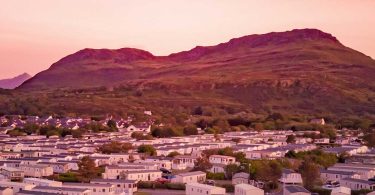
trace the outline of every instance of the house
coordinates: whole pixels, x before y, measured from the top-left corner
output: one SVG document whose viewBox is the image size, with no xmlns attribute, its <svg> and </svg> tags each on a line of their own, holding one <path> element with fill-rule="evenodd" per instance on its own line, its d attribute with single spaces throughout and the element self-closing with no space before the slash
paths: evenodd
<svg viewBox="0 0 375 195">
<path fill-rule="evenodd" d="M 249 173 L 241 172 L 239 173 L 237 173 L 232 176 L 232 183 L 233 185 L 245 183 L 243 184 L 249 184 L 250 173 L 249 175 Z"/>
<path fill-rule="evenodd" d="M 314 142 L 316 144 L 329 144 L 330 143 L 330 139 L 328 138 L 322 138 L 318 139 L 315 139 Z"/>
<path fill-rule="evenodd" d="M 308 190 L 301 186 L 295 185 L 288 185 L 284 187 L 283 191 L 283 195 L 311 195 L 311 194 Z"/>
<path fill-rule="evenodd" d="M 355 178 L 360 179 L 360 175 L 354 172 L 348 171 L 344 171 L 326 170 L 322 169 L 321 171 L 320 169 L 320 177 L 323 182 L 330 181 L 339 181 L 344 178 Z"/>
<path fill-rule="evenodd" d="M 63 185 L 63 187 L 73 188 L 84 189 L 84 190 L 88 189 L 92 192 L 89 194 L 94 195 L 101 195 L 106 194 L 111 195 L 115 194 L 115 188 L 113 184 L 107 184 L 89 183 L 78 183 L 64 182 Z"/>
<path fill-rule="evenodd" d="M 12 189 L 7 187 L 0 187 L 0 195 L 13 195 L 14 194 Z"/>
<path fill-rule="evenodd" d="M 29 164 L 31 165 L 20 165 L 19 169 L 24 172 L 24 176 L 31 177 L 35 177 L 37 178 L 44 177 L 48 176 L 53 175 L 53 168 L 49 166 L 37 164 L 33 165 Z"/>
<path fill-rule="evenodd" d="M 151 125 L 146 124 L 142 124 L 140 125 L 130 125 L 129 128 L 128 126 L 126 130 L 129 132 L 147 132 L 147 133 L 151 132 Z"/>
<path fill-rule="evenodd" d="M 362 189 L 375 190 L 375 181 L 364 180 L 360 179 L 349 178 L 345 178 L 340 180 L 340 185 L 344 187 L 350 188 L 352 190 L 360 190 Z"/>
<path fill-rule="evenodd" d="M 129 180 L 146 181 L 154 181 L 162 177 L 162 172 L 157 170 L 142 170 L 140 171 L 132 171 L 124 172 L 123 174 L 123 178 Z"/>
<path fill-rule="evenodd" d="M 209 158 L 209 162 L 212 164 L 222 164 L 226 165 L 235 163 L 235 157 L 230 156 L 218 155 L 211 155 Z"/>
<path fill-rule="evenodd" d="M 44 186 L 37 186 L 33 188 L 32 191 L 36 192 L 40 192 L 44 194 L 46 193 L 50 193 L 61 194 L 61 192 L 65 192 L 62 194 L 67 195 L 91 195 L 92 193 L 93 192 L 89 189 L 85 188 L 76 188 L 62 187 Z"/>
<path fill-rule="evenodd" d="M 16 194 L 19 195 L 60 195 L 57 193 L 55 193 L 41 192 L 29 190 L 22 190 L 24 191 L 20 191 Z"/>
<path fill-rule="evenodd" d="M 346 153 L 351 156 L 353 155 L 360 154 L 368 152 L 368 147 L 366 146 L 359 146 L 347 145 L 343 145 L 339 147 L 335 147 L 329 148 L 324 149 L 325 152 L 330 153 L 336 154 L 338 155 L 344 153 Z"/>
<path fill-rule="evenodd" d="M 336 163 L 335 165 L 327 168 L 327 170 L 339 171 L 352 172 L 353 172 L 359 175 L 359 178 L 360 179 L 367 180 L 373 178 L 375 175 L 375 165 L 371 165 L 355 163 Z M 357 178 L 358 178 L 358 177 L 354 177 Z"/>
<path fill-rule="evenodd" d="M 152 112 L 150 111 L 144 111 L 144 114 L 147 115 L 151 116 L 152 114 Z"/>
<path fill-rule="evenodd" d="M 103 179 L 119 179 L 124 176 L 123 175 L 123 174 L 130 171 L 138 171 L 147 170 L 147 167 L 140 164 L 135 164 L 131 165 L 127 165 L 123 166 L 117 165 L 109 165 L 105 167 L 105 171 L 102 175 Z"/>
<path fill-rule="evenodd" d="M 44 165 L 52 167 L 54 173 L 65 173 L 69 171 L 70 169 L 69 164 L 64 162 L 42 162 L 37 164 Z"/>
<path fill-rule="evenodd" d="M 315 124 L 321 125 L 325 125 L 326 124 L 324 118 L 316 118 L 318 119 L 314 119 L 310 120 L 310 123 Z"/>
<path fill-rule="evenodd" d="M 4 176 L 11 181 L 21 181 L 24 177 L 24 172 L 16 168 L 10 167 L 6 167 L 2 166 L 4 167 L 0 167 L 0 174 Z"/>
<path fill-rule="evenodd" d="M 124 193 L 128 194 L 132 194 L 137 191 L 137 182 L 136 180 L 132 180 L 106 179 L 94 179 L 90 181 L 90 183 L 97 184 L 111 184 L 115 185 L 115 193 L 118 194 Z"/>
<path fill-rule="evenodd" d="M 195 171 L 193 172 L 182 173 L 175 175 L 175 177 L 170 181 L 173 183 L 186 183 L 184 184 L 191 183 L 201 183 L 205 181 L 206 179 L 206 173 L 205 173 L 201 171 Z"/>
<path fill-rule="evenodd" d="M 188 168 L 192 168 L 194 167 L 196 162 L 197 162 L 198 157 L 183 155 L 178 155 L 177 157 L 176 155 L 172 161 L 172 169 L 179 170 L 183 170 Z"/>
<path fill-rule="evenodd" d="M 226 193 L 226 192 L 225 188 L 218 187 L 214 186 L 197 183 L 187 183 L 186 186 L 185 194 L 188 195 L 225 195 Z"/>
<path fill-rule="evenodd" d="M 92 155 L 90 156 L 93 157 L 104 157 L 108 159 L 109 160 L 105 163 L 107 163 L 111 165 L 115 165 L 119 163 L 128 162 L 129 158 L 129 154 L 104 154 L 96 153 Z"/>
<path fill-rule="evenodd" d="M 335 144 L 344 145 L 350 144 L 350 139 L 348 138 L 336 138 L 335 143 Z"/>
<path fill-rule="evenodd" d="M 78 164 L 79 161 L 77 160 L 62 160 L 57 162 L 67 163 L 68 167 L 68 170 L 75 170 L 75 171 L 79 169 Z"/>
<path fill-rule="evenodd" d="M 342 187 L 337 187 L 332 189 L 331 194 L 332 195 L 351 195 L 351 189 L 346 187 L 344 187 L 340 186 Z"/>
<path fill-rule="evenodd" d="M 247 159 L 274 159 L 279 158 L 284 156 L 287 151 L 282 151 L 275 148 L 269 148 L 269 149 L 253 151 L 247 151 L 245 154 Z"/>
<path fill-rule="evenodd" d="M 281 178 L 278 180 L 283 184 L 301 184 L 303 183 L 302 179 L 301 174 L 295 172 L 295 171 L 288 169 L 283 169 Z"/>
<path fill-rule="evenodd" d="M 243 184 L 239 184 L 235 185 L 234 195 L 264 195 L 264 190 L 261 189 L 254 186 L 248 184 L 242 183 Z"/>
<path fill-rule="evenodd" d="M 35 187 L 35 185 L 22 183 L 17 182 L 1 181 L 0 182 L 0 187 L 3 187 L 12 189 L 14 193 L 16 193 L 20 191 L 26 190 L 30 190 Z"/>
<path fill-rule="evenodd" d="M 60 187 L 62 186 L 62 182 L 45 179 L 35 178 L 25 178 L 23 181 L 23 183 L 30 184 L 38 186 L 47 186 Z"/>
<path fill-rule="evenodd" d="M 212 166 L 209 170 L 209 172 L 214 173 L 225 173 L 225 167 L 228 165 L 222 164 L 212 164 Z"/>
<path fill-rule="evenodd" d="M 150 156 L 152 157 L 146 157 L 144 161 L 146 162 L 150 162 L 158 164 L 158 169 L 162 168 L 170 170 L 172 169 L 172 162 L 173 158 L 165 157 L 154 157 Z"/>
</svg>

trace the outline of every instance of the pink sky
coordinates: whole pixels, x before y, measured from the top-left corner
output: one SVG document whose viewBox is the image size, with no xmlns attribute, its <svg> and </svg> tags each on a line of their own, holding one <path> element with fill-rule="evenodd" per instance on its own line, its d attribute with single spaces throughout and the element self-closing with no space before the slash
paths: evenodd
<svg viewBox="0 0 375 195">
<path fill-rule="evenodd" d="M 344 44 L 375 58 L 375 1 L 371 0 L 271 0 L 171 0 L 27 0 L 2 0 L 0 4 L 0 78 L 11 77 L 25 72 L 34 74 L 49 67 L 52 63 L 67 55 L 83 48 L 110 48 L 133 47 L 147 50 L 156 55 L 165 55 L 183 50 L 187 50 L 197 45 L 211 45 L 227 41 L 232 38 L 245 35 L 290 30 L 296 28 L 317 28 L 334 35 Z"/>
</svg>

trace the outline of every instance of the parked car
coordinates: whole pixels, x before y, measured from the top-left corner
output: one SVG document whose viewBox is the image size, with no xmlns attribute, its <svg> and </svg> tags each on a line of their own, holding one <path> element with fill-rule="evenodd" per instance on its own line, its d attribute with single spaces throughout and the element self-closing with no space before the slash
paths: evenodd
<svg viewBox="0 0 375 195">
<path fill-rule="evenodd" d="M 165 174 L 171 174 L 173 173 L 169 170 L 164 168 L 160 168 L 160 171 Z"/>
<path fill-rule="evenodd" d="M 210 185 L 215 186 L 215 181 L 213 180 L 206 180 L 206 184 Z"/>
</svg>

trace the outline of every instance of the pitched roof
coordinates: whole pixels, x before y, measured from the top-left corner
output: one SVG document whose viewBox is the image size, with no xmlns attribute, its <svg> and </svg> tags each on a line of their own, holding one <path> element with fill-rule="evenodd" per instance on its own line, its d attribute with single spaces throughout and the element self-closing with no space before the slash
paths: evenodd
<svg viewBox="0 0 375 195">
<path fill-rule="evenodd" d="M 293 193 L 301 192 L 310 193 L 308 190 L 301 186 L 295 185 L 291 185 L 289 186 L 285 186 L 285 189 L 290 192 Z"/>
</svg>

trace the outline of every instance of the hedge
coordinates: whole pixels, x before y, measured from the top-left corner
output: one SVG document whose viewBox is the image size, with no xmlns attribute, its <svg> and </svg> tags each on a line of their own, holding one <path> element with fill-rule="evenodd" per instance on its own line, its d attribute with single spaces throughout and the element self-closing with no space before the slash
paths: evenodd
<svg viewBox="0 0 375 195">
<path fill-rule="evenodd" d="M 142 181 L 138 182 L 138 188 L 151 189 L 166 189 L 181 190 L 185 190 L 185 184 L 181 183 L 163 183 L 155 182 L 145 181 Z"/>
<path fill-rule="evenodd" d="M 223 173 L 214 173 L 208 172 L 206 176 L 208 178 L 206 179 L 219 180 L 225 180 L 225 174 Z"/>
</svg>

